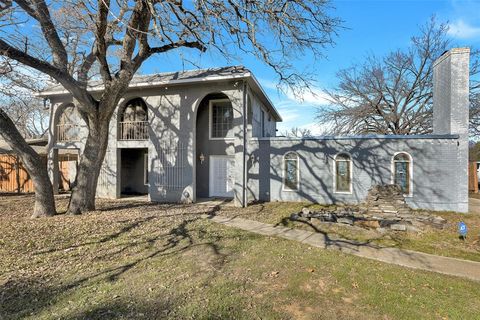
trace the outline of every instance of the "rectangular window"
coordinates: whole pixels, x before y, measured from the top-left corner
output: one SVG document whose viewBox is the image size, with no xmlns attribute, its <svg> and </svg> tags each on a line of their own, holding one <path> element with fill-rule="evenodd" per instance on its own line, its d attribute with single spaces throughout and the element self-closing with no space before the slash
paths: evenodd
<svg viewBox="0 0 480 320">
<path fill-rule="evenodd" d="M 232 133 L 233 123 L 233 109 L 229 100 L 218 100 L 216 101 L 211 101 L 211 117 L 210 124 L 211 122 L 210 134 L 211 138 L 226 138 L 233 137 L 233 131 Z"/>
<path fill-rule="evenodd" d="M 346 160 L 337 160 L 336 163 L 336 191 L 339 192 L 350 192 L 350 161 Z"/>
</svg>

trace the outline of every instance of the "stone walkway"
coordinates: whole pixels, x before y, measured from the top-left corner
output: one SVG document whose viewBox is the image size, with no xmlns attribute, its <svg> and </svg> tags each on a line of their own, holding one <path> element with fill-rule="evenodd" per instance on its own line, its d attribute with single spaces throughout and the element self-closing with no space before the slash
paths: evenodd
<svg viewBox="0 0 480 320">
<path fill-rule="evenodd" d="M 219 216 L 208 216 L 209 219 L 220 224 L 267 236 L 274 236 L 297 241 L 316 247 L 336 250 L 357 256 L 402 266 L 407 267 L 467 278 L 476 281 L 480 281 L 480 262 L 471 261 L 439 256 L 407 250 L 395 248 L 383 248 L 367 243 L 360 243 L 348 240 L 340 239 L 331 239 L 326 234 L 272 225 L 255 221 L 238 218 L 230 218 Z"/>
</svg>

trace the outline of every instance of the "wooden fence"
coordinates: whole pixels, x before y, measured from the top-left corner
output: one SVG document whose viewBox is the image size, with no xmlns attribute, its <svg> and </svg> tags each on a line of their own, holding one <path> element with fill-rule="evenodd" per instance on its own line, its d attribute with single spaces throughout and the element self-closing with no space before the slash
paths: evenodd
<svg viewBox="0 0 480 320">
<path fill-rule="evenodd" d="M 33 183 L 28 173 L 21 163 L 17 156 L 11 155 L 0 155 L 0 192 L 13 193 L 11 192 L 24 193 L 33 192 L 34 190 Z"/>
<path fill-rule="evenodd" d="M 469 192 L 474 193 L 478 193 L 478 182 L 477 163 L 475 162 L 469 162 L 469 168 L 468 172 L 469 180 Z"/>
<path fill-rule="evenodd" d="M 78 156 L 74 154 L 68 154 L 64 155 L 59 155 L 59 190 L 64 191 L 70 191 L 72 187 L 76 175 L 78 159 Z"/>
<path fill-rule="evenodd" d="M 0 154 L 0 192 L 9 193 L 27 193 L 34 192 L 34 185 L 28 173 L 16 155 L 8 155 Z M 77 155 L 61 155 L 59 158 L 59 189 L 63 191 L 68 191 L 70 189 L 76 174 L 76 166 L 78 159 Z M 46 155 L 44 158 L 44 164 L 46 167 Z"/>
</svg>

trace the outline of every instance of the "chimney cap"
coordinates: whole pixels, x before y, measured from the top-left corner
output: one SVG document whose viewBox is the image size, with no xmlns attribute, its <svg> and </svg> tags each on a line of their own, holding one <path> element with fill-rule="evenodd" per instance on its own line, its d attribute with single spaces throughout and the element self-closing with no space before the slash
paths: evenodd
<svg viewBox="0 0 480 320">
<path fill-rule="evenodd" d="M 436 59 L 433 64 L 434 67 L 442 61 L 453 54 L 462 54 L 466 53 L 469 54 L 470 52 L 470 48 L 468 47 L 461 47 L 459 48 L 453 48 L 442 53 L 439 58 Z"/>
</svg>

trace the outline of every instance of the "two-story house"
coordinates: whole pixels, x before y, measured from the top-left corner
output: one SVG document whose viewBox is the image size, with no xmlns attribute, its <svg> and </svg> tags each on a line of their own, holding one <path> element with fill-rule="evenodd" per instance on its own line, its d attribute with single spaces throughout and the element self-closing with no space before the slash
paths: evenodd
<svg viewBox="0 0 480 320">
<path fill-rule="evenodd" d="M 233 198 L 236 205 L 244 206 L 251 201 L 301 201 L 355 204 L 364 201 L 370 188 L 378 184 L 396 184 L 401 186 L 408 204 L 415 208 L 468 212 L 468 190 L 467 167 L 468 159 L 469 49 L 460 48 L 447 51 L 434 63 L 433 133 L 428 135 L 398 136 L 394 135 L 328 136 L 300 139 L 276 136 L 276 123 L 283 120 L 252 73 L 243 67 L 235 67 L 167 73 L 135 77 L 111 120 L 108 147 L 97 190 L 98 197 L 118 198 L 129 195 L 147 195 L 150 200 L 162 202 L 195 202 L 202 198 Z M 58 86 L 41 93 L 51 104 L 51 121 L 48 146 L 49 156 L 48 164 L 54 186 L 58 185 L 58 154 L 61 149 L 75 150 L 81 155 L 87 131 L 75 110 L 75 102 L 69 92 Z M 89 89 L 94 95 L 103 91 L 100 83 L 92 82 Z"/>
</svg>

